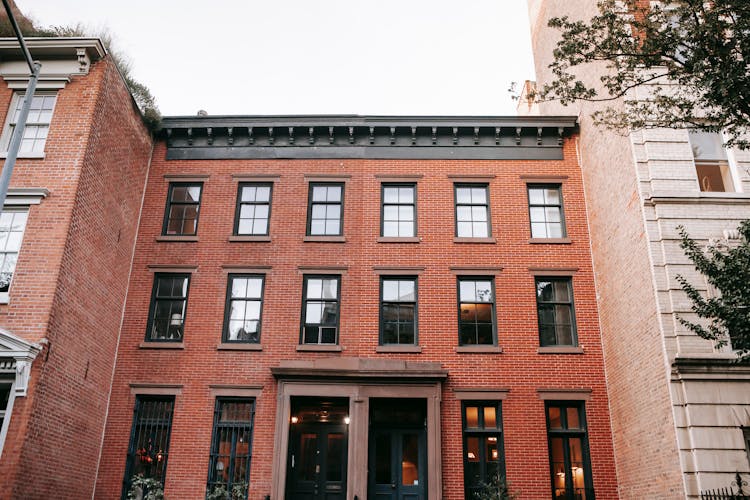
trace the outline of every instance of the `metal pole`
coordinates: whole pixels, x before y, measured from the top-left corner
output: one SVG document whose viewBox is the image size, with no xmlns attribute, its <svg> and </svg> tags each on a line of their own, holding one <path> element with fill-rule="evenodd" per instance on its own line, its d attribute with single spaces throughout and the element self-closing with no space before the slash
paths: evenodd
<svg viewBox="0 0 750 500">
<path fill-rule="evenodd" d="M 41 67 L 40 63 L 33 60 L 8 2 L 8 0 L 2 0 L 9 19 L 18 39 L 26 61 L 31 71 L 28 85 L 24 97 L 24 101 L 18 117 L 17 117 L 14 129 L 0 178 L 0 211 L 3 208 L 7 194 L 12 173 L 24 134 L 24 130 L 36 87 Z"/>
</svg>

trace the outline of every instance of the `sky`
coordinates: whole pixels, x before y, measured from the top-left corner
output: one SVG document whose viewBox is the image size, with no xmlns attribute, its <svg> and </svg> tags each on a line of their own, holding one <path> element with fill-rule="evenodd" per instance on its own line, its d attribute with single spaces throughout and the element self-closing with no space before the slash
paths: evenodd
<svg viewBox="0 0 750 500">
<path fill-rule="evenodd" d="M 194 115 L 200 108 L 212 115 L 235 114 L 492 115 L 515 115 L 515 104 L 508 90 L 511 83 L 534 78 L 526 0 L 271 0 L 15 0 L 20 9 L 42 26 L 82 24 L 95 31 L 106 29 L 112 33 L 118 50 L 129 57 L 134 78 L 150 88 L 163 115 Z"/>
</svg>

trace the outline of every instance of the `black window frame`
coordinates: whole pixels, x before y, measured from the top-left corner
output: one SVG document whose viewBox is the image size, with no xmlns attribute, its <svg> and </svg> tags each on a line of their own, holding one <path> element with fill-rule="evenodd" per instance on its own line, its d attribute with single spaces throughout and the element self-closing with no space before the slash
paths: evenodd
<svg viewBox="0 0 750 500">
<path fill-rule="evenodd" d="M 489 183 L 454 183 L 454 236 L 458 238 L 492 238 L 492 231 Z M 472 228 L 472 236 L 460 236 L 458 230 L 459 221 L 458 218 L 458 212 L 459 206 L 466 206 L 470 207 L 479 206 L 484 206 L 486 209 L 486 218 L 487 234 L 484 236 L 475 236 L 473 233 L 473 226 Z M 467 188 L 471 189 L 478 188 L 483 188 L 485 191 L 486 204 L 463 203 L 458 203 L 458 189 Z"/>
<path fill-rule="evenodd" d="M 483 446 L 479 447 L 480 455 L 478 459 L 480 470 L 480 479 L 478 483 L 470 484 L 468 468 L 468 440 L 472 437 L 484 438 L 493 436 L 497 438 L 498 462 L 498 472 L 500 479 L 504 480 L 506 471 L 505 466 L 504 441 L 503 436 L 502 401 L 472 400 L 466 400 L 461 402 L 463 464 L 463 478 L 465 498 L 475 498 L 475 493 L 483 489 L 483 484 L 491 484 L 492 478 L 488 477 L 487 460 L 483 453 L 487 450 Z M 468 427 L 467 412 L 468 407 L 478 407 L 478 427 Z M 484 408 L 494 407 L 496 424 L 495 428 L 485 426 Z"/>
<path fill-rule="evenodd" d="M 341 294 L 342 276 L 338 274 L 307 274 L 303 276 L 302 302 L 300 327 L 300 345 L 319 345 L 326 346 L 339 345 L 340 341 L 341 298 Z M 320 342 L 321 338 L 320 328 L 323 323 L 311 323 L 310 326 L 318 326 L 318 343 L 312 343 L 305 342 L 305 329 L 308 324 L 306 323 L 307 301 L 326 302 L 335 302 L 336 306 L 335 343 L 326 343 Z M 335 301 L 328 299 L 308 299 L 307 294 L 309 279 L 337 279 L 337 296 Z M 330 327 L 329 324 L 323 327 Z"/>
<path fill-rule="evenodd" d="M 182 342 L 184 339 L 184 331 L 187 314 L 188 300 L 190 289 L 191 273 L 155 273 L 152 288 L 145 339 L 146 342 Z M 181 335 L 176 338 L 152 338 L 151 334 L 158 300 L 162 299 L 172 301 L 182 300 L 184 302 L 181 329 Z M 160 278 L 183 278 L 187 280 L 187 285 L 185 293 L 181 298 L 175 298 L 178 296 L 161 297 L 157 297 L 158 283 Z"/>
<path fill-rule="evenodd" d="M 252 464 L 252 456 L 254 421 L 256 410 L 256 399 L 251 397 L 217 397 L 215 402 L 208 473 L 206 490 L 207 494 L 211 493 L 214 487 L 223 485 L 228 493 L 230 498 L 234 499 L 238 498 L 233 491 L 236 486 L 240 486 L 240 491 L 244 489 L 244 498 L 247 498 L 250 482 L 250 472 Z M 243 421 L 221 422 L 223 404 L 242 403 L 251 405 L 249 420 Z M 216 475 L 216 465 L 220 456 L 219 451 L 223 430 L 231 435 L 231 447 L 228 465 L 223 467 L 222 471 L 227 471 L 229 480 L 225 482 L 218 479 Z M 235 476 L 234 470 L 238 458 L 246 459 L 247 465 L 244 475 L 244 487 L 233 480 Z M 242 437 L 238 434 L 242 431 L 246 432 L 248 448 L 247 454 L 240 457 L 236 454 L 237 442 L 242 443 Z"/>
<path fill-rule="evenodd" d="M 497 300 L 494 276 L 470 276 L 458 276 L 456 282 L 456 290 L 458 319 L 458 346 L 498 346 L 497 320 L 497 311 L 496 304 Z M 492 293 L 492 343 L 463 343 L 461 332 L 462 321 L 461 316 L 461 303 L 474 304 L 485 304 L 488 302 L 462 302 L 461 297 L 461 282 L 470 281 L 474 282 L 481 281 L 489 281 Z M 478 342 L 478 331 L 475 338 Z M 474 325 L 480 324 L 475 321 Z"/>
<path fill-rule="evenodd" d="M 568 347 L 575 347 L 579 346 L 575 310 L 575 303 L 572 276 L 535 276 L 534 280 L 537 309 L 538 328 L 540 347 L 555 347 L 559 346 Z M 555 335 L 556 339 L 556 343 L 546 343 L 542 334 L 542 321 L 540 304 L 551 305 L 555 306 L 560 305 L 567 305 L 570 309 L 571 327 L 571 344 L 557 343 L 557 329 Z M 570 302 L 556 301 L 546 301 L 542 302 L 539 291 L 539 282 L 566 282 L 570 299 Z M 555 322 L 555 327 L 559 324 Z"/>
<path fill-rule="evenodd" d="M 384 346 L 389 345 L 393 346 L 404 345 L 418 345 L 418 277 L 407 275 L 384 275 L 380 277 L 379 298 L 379 345 Z M 410 343 L 404 343 L 400 342 L 394 343 L 386 343 L 384 339 L 384 328 L 385 324 L 383 310 L 385 304 L 413 304 L 414 308 L 412 326 L 413 324 L 413 341 Z M 384 285 L 385 281 L 413 281 L 414 285 L 414 301 L 384 301 L 383 297 Z M 400 320 L 398 323 L 402 323 Z"/>
<path fill-rule="evenodd" d="M 310 182 L 308 186 L 308 200 L 307 215 L 306 236 L 318 237 L 343 236 L 344 232 L 344 214 L 345 182 Z M 311 234 L 313 205 L 319 204 L 327 206 L 339 204 L 340 209 L 339 228 L 339 232 L 335 234 L 322 233 L 322 234 Z M 330 202 L 317 202 L 313 203 L 313 193 L 315 187 L 341 187 L 341 197 L 338 203 Z"/>
<path fill-rule="evenodd" d="M 417 206 L 417 183 L 399 182 L 389 182 L 385 183 L 381 183 L 381 196 L 380 219 L 380 237 L 397 238 L 412 238 L 417 236 L 418 227 Z M 411 206 L 413 209 L 413 234 L 406 236 L 387 236 L 384 234 L 385 226 L 385 209 L 386 205 L 399 207 L 402 206 Z M 385 198 L 385 188 L 411 188 L 413 191 L 413 196 L 412 203 L 386 203 Z M 398 222 L 401 222 L 399 218 Z"/>
<path fill-rule="evenodd" d="M 556 473 L 554 467 L 552 448 L 552 438 L 563 438 L 564 468 L 563 473 L 571 468 L 570 447 L 569 438 L 579 438 L 581 442 L 582 465 L 584 480 L 585 500 L 595 500 L 593 484 L 585 405 L 584 401 L 545 401 L 545 416 L 547 431 L 547 435 L 551 491 L 553 500 L 572 500 L 584 498 L 575 494 L 570 474 L 565 474 L 565 491 L 561 496 L 557 496 L 554 482 Z M 561 429 L 551 429 L 549 411 L 552 407 L 560 409 Z M 578 410 L 579 428 L 569 428 L 567 420 L 567 408 L 574 408 Z"/>
<path fill-rule="evenodd" d="M 169 182 L 167 197 L 162 230 L 162 236 L 197 236 L 204 186 L 204 182 Z M 171 209 L 173 205 L 188 206 L 196 205 L 195 231 L 192 233 L 168 233 Z M 176 202 L 172 200 L 173 193 L 174 189 L 180 187 L 199 187 L 199 198 L 197 202 L 188 202 L 180 201 Z M 184 218 L 183 223 L 184 226 Z"/>
<path fill-rule="evenodd" d="M 562 188 L 562 184 L 548 183 L 531 183 L 527 185 L 527 194 L 529 221 L 530 237 L 534 239 L 546 239 L 567 238 L 567 228 L 565 220 L 564 204 Z M 559 208 L 560 216 L 560 222 L 561 236 L 534 236 L 533 229 L 533 225 L 535 222 L 532 218 L 531 214 L 532 208 L 541 208 L 545 209 L 548 207 L 555 207 Z M 532 204 L 531 193 L 532 189 L 554 189 L 558 191 L 559 205 L 543 203 L 544 204 Z M 545 223 L 545 232 L 547 232 L 546 224 L 551 224 L 546 221 L 546 213 L 545 220 L 541 222 Z"/>
<path fill-rule="evenodd" d="M 261 339 L 263 315 L 263 305 L 264 301 L 266 276 L 264 274 L 230 273 L 227 278 L 227 287 L 225 307 L 224 322 L 222 334 L 222 343 L 251 344 L 259 344 Z M 260 310 L 258 320 L 258 326 L 256 334 L 257 339 L 238 340 L 229 338 L 229 332 L 231 312 L 231 305 L 234 300 L 241 300 L 245 302 L 260 302 Z M 232 297 L 233 279 L 261 279 L 261 291 L 259 299 L 237 298 Z"/>
<path fill-rule="evenodd" d="M 233 235 L 238 236 L 268 236 L 270 233 L 270 226 L 273 196 L 273 192 L 274 182 L 242 182 L 238 184 L 237 197 L 237 201 L 235 211 L 235 217 L 233 231 Z M 266 229 L 265 233 L 239 233 L 240 220 L 241 211 L 243 205 L 253 205 L 251 206 L 267 205 L 268 211 Z M 242 192 L 245 187 L 269 187 L 269 198 L 267 202 L 248 202 L 242 201 Z"/>
<path fill-rule="evenodd" d="M 161 483 L 163 488 L 167 472 L 168 460 L 175 403 L 175 395 L 136 395 L 134 406 L 132 423 L 126 459 L 126 463 L 121 496 L 123 500 L 127 499 L 133 475 L 141 473 L 136 471 L 136 458 L 140 457 L 140 462 L 151 464 L 155 461 L 163 463 L 160 473 L 158 467 L 156 474 L 150 474 L 146 477 L 155 479 Z M 155 432 L 166 430 L 166 439 L 161 440 L 165 447 L 156 449 L 136 448 L 140 435 L 144 430 L 151 434 Z M 146 403 L 152 403 L 164 405 L 161 410 L 157 407 L 148 415 L 144 415 Z"/>
</svg>

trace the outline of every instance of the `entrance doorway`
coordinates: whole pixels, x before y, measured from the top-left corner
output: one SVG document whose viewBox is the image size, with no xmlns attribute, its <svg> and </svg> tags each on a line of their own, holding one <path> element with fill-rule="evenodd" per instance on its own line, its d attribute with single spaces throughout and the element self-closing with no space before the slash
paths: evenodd
<svg viewBox="0 0 750 500">
<path fill-rule="evenodd" d="M 370 419 L 368 477 L 368 498 L 379 500 L 423 500 L 427 498 L 426 458 L 427 454 L 426 437 L 426 400 L 420 399 L 372 398 L 370 402 Z"/>
<path fill-rule="evenodd" d="M 287 475 L 288 481 L 285 498 L 289 500 L 345 500 L 347 487 L 346 472 L 347 468 L 349 409 L 348 399 L 342 398 L 321 399 L 317 398 L 300 397 L 291 399 L 291 416 L 287 465 Z"/>
</svg>

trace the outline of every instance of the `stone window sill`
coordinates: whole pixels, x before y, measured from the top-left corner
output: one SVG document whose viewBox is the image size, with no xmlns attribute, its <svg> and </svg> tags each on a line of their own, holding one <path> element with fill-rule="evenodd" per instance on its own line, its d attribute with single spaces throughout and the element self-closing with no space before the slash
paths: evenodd
<svg viewBox="0 0 750 500">
<path fill-rule="evenodd" d="M 420 243 L 421 238 L 417 237 L 379 237 L 377 240 L 378 243 Z"/>
<path fill-rule="evenodd" d="M 459 346 L 454 349 L 456 353 L 490 353 L 494 354 L 503 352 L 501 346 L 487 345 L 473 345 L 471 346 Z"/>
<path fill-rule="evenodd" d="M 236 351 L 262 351 L 263 349 L 261 344 L 257 343 L 238 343 L 224 342 L 217 345 L 217 350 Z"/>
<path fill-rule="evenodd" d="M 228 237 L 228 242 L 270 242 L 272 238 L 268 235 L 233 235 Z"/>
<path fill-rule="evenodd" d="M 485 244 L 492 244 L 496 243 L 496 238 L 492 237 L 454 237 L 453 240 L 454 243 L 464 243 Z"/>
<path fill-rule="evenodd" d="M 382 345 L 376 347 L 376 353 L 422 353 L 422 348 L 418 345 Z"/>
<path fill-rule="evenodd" d="M 154 341 L 152 342 L 146 341 L 140 343 L 139 348 L 144 349 L 173 349 L 175 350 L 184 349 L 185 347 L 183 342 L 164 342 Z"/>
<path fill-rule="evenodd" d="M 533 244 L 571 244 L 572 242 L 570 238 L 532 238 L 528 240 L 528 243 Z"/>
<path fill-rule="evenodd" d="M 317 242 L 338 243 L 342 243 L 346 242 L 345 236 L 335 236 L 313 235 L 306 235 L 303 240 L 305 242 Z"/>
<path fill-rule="evenodd" d="M 539 347 L 537 352 L 540 354 L 583 354 L 584 352 L 583 346 L 542 346 L 544 347 Z"/>
<path fill-rule="evenodd" d="M 156 241 L 161 242 L 195 242 L 199 241 L 198 236 L 192 235 L 161 235 L 156 237 Z"/>
<path fill-rule="evenodd" d="M 342 346 L 334 344 L 301 344 L 296 347 L 297 352 L 340 352 L 343 350 Z"/>
</svg>

